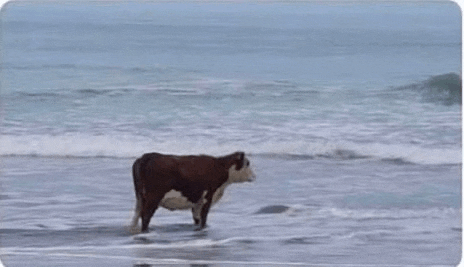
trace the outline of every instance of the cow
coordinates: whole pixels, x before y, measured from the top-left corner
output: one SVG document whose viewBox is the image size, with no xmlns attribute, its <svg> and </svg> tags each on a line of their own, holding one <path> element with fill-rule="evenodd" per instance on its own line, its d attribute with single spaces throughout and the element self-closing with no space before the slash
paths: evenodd
<svg viewBox="0 0 464 267">
<path fill-rule="evenodd" d="M 244 152 L 236 152 L 232 154 L 220 157 L 216 157 L 205 155 L 189 155 L 185 156 L 167 155 L 156 153 L 148 153 L 135 160 L 132 168 L 136 199 L 135 215 L 132 220 L 131 228 L 133 232 L 138 231 L 137 226 L 140 217 L 142 223 L 141 232 L 148 232 L 148 226 L 151 218 L 159 206 L 171 210 L 192 210 L 194 223 L 197 227 L 196 230 L 200 230 L 205 227 L 208 213 L 211 205 L 217 202 L 223 195 L 225 188 L 232 183 L 250 182 L 254 180 L 256 176 L 251 169 L 250 162 L 246 157 Z"/>
</svg>

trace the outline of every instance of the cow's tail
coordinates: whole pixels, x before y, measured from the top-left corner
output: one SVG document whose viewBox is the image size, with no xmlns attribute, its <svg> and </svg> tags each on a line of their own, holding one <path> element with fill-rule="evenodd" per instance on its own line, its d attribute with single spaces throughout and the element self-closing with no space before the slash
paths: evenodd
<svg viewBox="0 0 464 267">
<path fill-rule="evenodd" d="M 142 159 L 143 158 L 138 158 L 134 163 L 132 167 L 132 171 L 133 177 L 136 200 L 135 213 L 133 219 L 132 218 L 131 229 L 136 232 L 139 219 L 141 216 L 140 211 L 141 213 L 142 205 L 142 197 L 143 185 L 141 177 Z"/>
</svg>

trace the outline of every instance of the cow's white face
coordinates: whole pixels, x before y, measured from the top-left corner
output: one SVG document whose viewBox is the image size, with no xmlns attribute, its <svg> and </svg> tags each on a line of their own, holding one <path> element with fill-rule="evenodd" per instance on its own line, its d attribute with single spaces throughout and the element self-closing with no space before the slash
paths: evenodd
<svg viewBox="0 0 464 267">
<path fill-rule="evenodd" d="M 245 157 L 244 159 L 244 163 L 242 168 L 238 170 L 236 170 L 236 166 L 235 164 L 230 167 L 228 173 L 229 171 L 229 175 L 228 182 L 235 183 L 247 182 L 251 182 L 255 180 L 256 177 L 250 166 L 250 164 L 249 160 Z"/>
</svg>

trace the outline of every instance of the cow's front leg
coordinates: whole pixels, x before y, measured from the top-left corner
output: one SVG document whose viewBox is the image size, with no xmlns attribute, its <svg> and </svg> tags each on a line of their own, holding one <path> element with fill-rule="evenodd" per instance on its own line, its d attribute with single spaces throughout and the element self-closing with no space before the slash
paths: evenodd
<svg viewBox="0 0 464 267">
<path fill-rule="evenodd" d="M 207 217 L 210 207 L 211 207 L 212 199 L 213 194 L 210 192 L 206 194 L 206 198 L 204 199 L 203 204 L 201 208 L 200 215 L 200 219 L 199 228 L 195 229 L 197 230 L 200 230 L 204 228 L 205 228 L 206 224 Z"/>
<path fill-rule="evenodd" d="M 200 214 L 202 207 L 202 199 L 201 201 L 201 205 L 200 203 L 196 203 L 194 207 L 192 208 L 192 212 L 194 223 L 195 225 L 199 225 L 200 223 L 201 218 Z"/>
<path fill-rule="evenodd" d="M 207 191 L 205 190 L 202 195 L 200 199 L 197 202 L 192 209 L 193 220 L 194 220 L 195 225 L 200 225 L 201 223 L 201 213 L 203 206 L 206 202 L 206 199 Z"/>
</svg>

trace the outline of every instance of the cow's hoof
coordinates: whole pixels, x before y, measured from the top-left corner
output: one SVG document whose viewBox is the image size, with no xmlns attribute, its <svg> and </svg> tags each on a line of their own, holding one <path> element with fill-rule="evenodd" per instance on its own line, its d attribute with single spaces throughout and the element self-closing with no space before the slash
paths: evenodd
<svg viewBox="0 0 464 267">
<path fill-rule="evenodd" d="M 128 228 L 129 233 L 132 234 L 137 234 L 141 233 L 141 231 L 140 227 L 134 226 L 136 227 L 130 226 Z"/>
<path fill-rule="evenodd" d="M 201 231 L 205 229 L 207 227 L 205 226 L 199 226 L 195 228 L 194 231 Z"/>
</svg>

